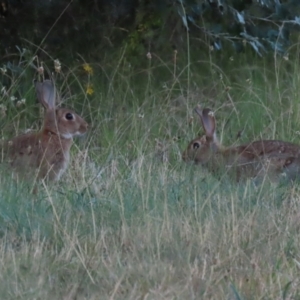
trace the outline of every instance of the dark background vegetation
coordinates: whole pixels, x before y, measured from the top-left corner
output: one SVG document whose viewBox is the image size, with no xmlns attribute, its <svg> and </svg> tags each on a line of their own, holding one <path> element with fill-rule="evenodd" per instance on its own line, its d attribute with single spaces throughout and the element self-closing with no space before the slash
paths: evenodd
<svg viewBox="0 0 300 300">
<path fill-rule="evenodd" d="M 256 54 L 261 55 L 271 50 L 284 55 L 291 44 L 293 33 L 299 30 L 300 25 L 300 1 L 296 0 L 281 1 L 277 0 L 234 0 L 228 1 L 216 0 L 91 0 L 1 0 L 0 13 L 0 54 L 4 56 L 12 53 L 17 45 L 20 48 L 33 49 L 41 58 L 48 52 L 73 60 L 79 54 L 86 58 L 101 60 L 106 58 L 107 53 L 111 53 L 120 47 L 126 45 L 126 51 L 134 56 L 160 50 L 179 49 L 187 46 L 186 33 L 189 32 L 190 44 L 196 47 L 200 53 L 209 46 L 211 50 L 221 50 L 227 46 L 234 52 L 243 52 L 247 47 L 252 49 Z"/>
</svg>

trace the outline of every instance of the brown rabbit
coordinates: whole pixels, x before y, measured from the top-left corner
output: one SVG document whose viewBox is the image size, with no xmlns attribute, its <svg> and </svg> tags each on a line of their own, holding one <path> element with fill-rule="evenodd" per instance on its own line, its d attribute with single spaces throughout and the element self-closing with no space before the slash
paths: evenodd
<svg viewBox="0 0 300 300">
<path fill-rule="evenodd" d="M 52 181 L 58 181 L 67 168 L 70 155 L 70 150 L 74 136 L 83 134 L 87 131 L 88 123 L 70 109 L 56 107 L 56 90 L 52 80 L 46 80 L 43 82 L 35 82 L 35 88 L 39 102 L 44 106 L 45 110 L 44 124 L 40 132 L 36 133 L 30 133 L 18 136 L 2 143 L 1 148 L 4 159 L 8 159 L 10 165 L 16 173 L 31 180 L 30 176 L 37 176 L 38 179 L 46 179 Z M 36 178 L 32 177 L 32 181 Z"/>
<path fill-rule="evenodd" d="M 222 173 L 229 171 L 238 181 L 242 178 L 251 178 L 260 177 L 267 175 L 273 178 L 278 178 L 278 175 L 286 175 L 289 179 L 293 179 L 300 174 L 300 146 L 292 143 L 276 140 L 261 140 L 238 146 L 232 147 L 223 147 L 219 142 L 216 135 L 216 123 L 213 111 L 208 108 L 203 109 L 199 106 L 195 108 L 195 112 L 199 115 L 205 135 L 195 139 L 190 142 L 187 148 L 182 154 L 183 161 L 193 161 L 206 167 L 212 172 L 220 171 Z"/>
</svg>

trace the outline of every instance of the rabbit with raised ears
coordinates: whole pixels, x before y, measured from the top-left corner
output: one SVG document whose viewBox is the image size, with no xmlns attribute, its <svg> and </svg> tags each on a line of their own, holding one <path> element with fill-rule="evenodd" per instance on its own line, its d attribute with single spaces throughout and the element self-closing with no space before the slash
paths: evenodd
<svg viewBox="0 0 300 300">
<path fill-rule="evenodd" d="M 45 179 L 51 181 L 58 181 L 67 168 L 70 156 L 70 149 L 73 141 L 73 137 L 79 135 L 83 134 L 88 130 L 88 125 L 86 121 L 72 110 L 65 108 L 58 108 L 56 105 L 56 99 L 57 95 L 54 83 L 50 80 L 45 80 L 42 82 L 34 82 L 38 100 L 45 107 L 45 115 L 42 129 L 37 133 L 29 133 L 18 136 L 4 142 L 1 146 L 3 157 L 8 159 L 10 165 L 16 173 L 27 177 L 34 172 L 38 179 Z"/>
<path fill-rule="evenodd" d="M 225 147 L 220 144 L 217 138 L 216 131 L 216 122 L 214 113 L 211 109 L 207 108 L 202 109 L 201 106 L 196 106 L 195 111 L 199 117 L 205 133 L 202 137 L 198 137 L 191 141 L 186 149 L 182 154 L 183 161 L 193 161 L 197 164 L 207 167 L 209 171 L 214 173 L 218 171 L 221 173 L 228 172 L 238 181 L 243 178 L 258 178 L 267 175 L 272 178 L 277 179 L 279 175 L 285 175 L 290 179 L 294 179 L 300 175 L 300 146 L 295 144 L 278 140 L 260 140 L 237 146 L 229 147 Z"/>
</svg>

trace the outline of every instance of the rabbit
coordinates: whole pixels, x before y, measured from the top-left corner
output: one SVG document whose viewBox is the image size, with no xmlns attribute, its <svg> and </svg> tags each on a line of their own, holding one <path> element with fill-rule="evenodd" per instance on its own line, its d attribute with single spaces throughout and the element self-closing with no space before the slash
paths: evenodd
<svg viewBox="0 0 300 300">
<path fill-rule="evenodd" d="M 86 133 L 89 124 L 81 117 L 71 110 L 66 108 L 56 108 L 56 90 L 54 84 L 51 80 L 45 80 L 42 82 L 35 82 L 35 88 L 39 102 L 44 106 L 45 110 L 44 120 L 42 129 L 37 133 L 29 133 L 17 136 L 2 143 L 1 148 L 4 159 L 8 159 L 9 164 L 15 173 L 29 179 L 32 173 L 36 175 L 38 179 L 43 179 L 49 181 L 59 181 L 62 175 L 66 170 L 69 162 L 70 154 L 70 150 L 73 141 L 73 137 L 79 135 Z"/>
<path fill-rule="evenodd" d="M 277 180 L 282 175 L 287 177 L 288 179 L 293 180 L 300 175 L 300 146 L 292 143 L 278 140 L 260 140 L 237 146 L 229 147 L 225 147 L 219 143 L 216 133 L 216 123 L 214 113 L 211 109 L 207 108 L 202 109 L 199 105 L 195 108 L 195 112 L 199 115 L 205 133 L 202 137 L 196 138 L 189 143 L 187 148 L 182 154 L 183 161 L 193 161 L 197 164 L 207 167 L 210 172 L 215 173 L 219 170 L 220 174 L 228 171 L 238 181 L 247 178 L 260 178 L 267 175 L 273 180 Z"/>
</svg>

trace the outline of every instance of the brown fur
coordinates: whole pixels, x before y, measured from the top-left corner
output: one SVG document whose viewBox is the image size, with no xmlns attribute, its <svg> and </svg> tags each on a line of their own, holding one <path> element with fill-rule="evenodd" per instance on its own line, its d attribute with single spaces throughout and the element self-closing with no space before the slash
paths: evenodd
<svg viewBox="0 0 300 300">
<path fill-rule="evenodd" d="M 216 137 L 215 126 L 216 128 L 214 115 L 210 109 L 203 109 L 202 112 L 198 106 L 195 110 L 200 117 L 201 122 L 206 134 L 191 141 L 186 149 L 182 154 L 183 161 L 193 161 L 208 168 L 212 172 L 221 171 L 230 173 L 238 180 L 251 177 L 260 177 L 266 175 L 275 178 L 284 173 L 290 179 L 294 179 L 300 175 L 300 146 L 295 144 L 278 140 L 263 140 L 251 142 L 252 143 L 227 148 L 220 145 Z"/>
<path fill-rule="evenodd" d="M 75 135 L 84 134 L 87 130 L 88 124 L 78 115 L 71 110 L 63 108 L 56 109 L 55 105 L 56 99 L 56 92 L 53 84 L 50 80 L 46 80 L 42 83 L 36 82 L 36 90 L 39 101 L 46 109 L 43 127 L 40 132 L 21 135 L 4 142 L 1 146 L 4 159 L 8 160 L 9 164 L 15 172 L 25 178 L 34 180 L 31 176 L 36 175 L 38 179 L 46 179 L 52 181 L 58 181 L 68 165 L 69 159 L 69 152 Z M 72 120 L 66 118 L 72 116 Z"/>
</svg>

